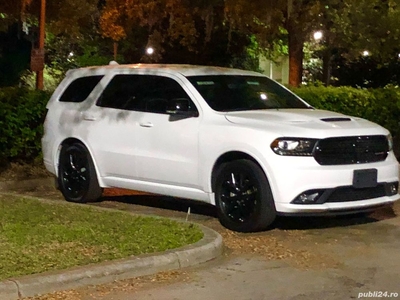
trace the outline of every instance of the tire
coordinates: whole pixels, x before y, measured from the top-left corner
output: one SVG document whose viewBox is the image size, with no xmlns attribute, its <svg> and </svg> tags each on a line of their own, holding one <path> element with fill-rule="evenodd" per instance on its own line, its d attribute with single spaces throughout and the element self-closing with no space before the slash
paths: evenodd
<svg viewBox="0 0 400 300">
<path fill-rule="evenodd" d="M 70 202 L 83 203 L 96 201 L 102 196 L 102 190 L 99 185 L 94 164 L 86 147 L 79 143 L 74 143 L 69 145 L 63 145 L 60 153 L 58 171 L 58 186 L 65 199 Z"/>
<path fill-rule="evenodd" d="M 215 173 L 214 189 L 218 216 L 221 224 L 230 230 L 242 232 L 252 232 L 264 230 L 275 221 L 276 213 L 275 205 L 269 183 L 264 173 L 257 164 L 249 160 L 242 159 L 222 164 Z"/>
</svg>

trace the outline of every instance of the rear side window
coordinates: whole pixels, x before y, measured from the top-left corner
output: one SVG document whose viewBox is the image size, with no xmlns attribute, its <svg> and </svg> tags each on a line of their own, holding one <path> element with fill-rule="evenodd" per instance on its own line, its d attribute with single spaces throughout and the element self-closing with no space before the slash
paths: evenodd
<svg viewBox="0 0 400 300">
<path fill-rule="evenodd" d="M 189 99 L 189 97 L 179 83 L 170 78 L 160 76 L 148 75 L 116 75 L 111 81 L 105 89 L 103 93 L 98 100 L 97 105 L 102 107 L 149 112 L 154 113 L 166 113 L 168 102 L 172 99 Z M 193 109 L 196 110 L 194 105 L 192 104 Z"/>
<path fill-rule="evenodd" d="M 83 102 L 88 96 L 101 79 L 102 79 L 103 75 L 92 76 L 82 77 L 75 80 L 69 85 L 61 96 L 59 101 L 64 102 Z"/>
</svg>

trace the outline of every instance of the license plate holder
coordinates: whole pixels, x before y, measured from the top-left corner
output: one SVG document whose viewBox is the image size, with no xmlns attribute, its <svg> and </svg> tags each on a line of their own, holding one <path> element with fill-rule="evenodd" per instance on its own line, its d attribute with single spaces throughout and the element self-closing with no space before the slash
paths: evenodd
<svg viewBox="0 0 400 300">
<path fill-rule="evenodd" d="M 377 182 L 377 169 L 364 169 L 360 170 L 354 170 L 353 175 L 353 187 L 356 188 L 365 188 L 376 187 L 378 183 Z"/>
</svg>

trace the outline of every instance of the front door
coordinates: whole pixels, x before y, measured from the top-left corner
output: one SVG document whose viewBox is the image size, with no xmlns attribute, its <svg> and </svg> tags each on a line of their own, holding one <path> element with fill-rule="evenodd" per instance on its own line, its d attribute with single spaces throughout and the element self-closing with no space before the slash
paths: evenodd
<svg viewBox="0 0 400 300">
<path fill-rule="evenodd" d="M 150 76 L 148 81 L 142 87 L 146 91 L 142 99 L 144 108 L 142 112 L 138 114 L 136 136 L 137 143 L 135 147 L 135 151 L 137 174 L 139 180 L 170 185 L 175 185 L 194 188 L 199 187 L 198 168 L 198 131 L 200 117 L 178 117 L 170 115 L 166 112 L 168 102 L 174 99 L 187 99 L 191 103 L 190 108 L 193 112 L 197 110 L 195 106 L 188 95 L 177 81 L 171 78 Z"/>
<path fill-rule="evenodd" d="M 138 179 L 151 182 L 197 188 L 199 183 L 198 174 L 198 136 L 199 118 L 192 117 L 183 119 L 171 120 L 173 117 L 166 114 L 150 113 L 144 112 L 138 119 L 137 139 L 138 143 L 135 150 Z"/>
</svg>

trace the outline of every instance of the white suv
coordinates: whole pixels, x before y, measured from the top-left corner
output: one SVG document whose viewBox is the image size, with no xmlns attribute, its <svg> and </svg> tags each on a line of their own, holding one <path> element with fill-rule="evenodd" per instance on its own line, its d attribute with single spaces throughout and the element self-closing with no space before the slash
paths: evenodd
<svg viewBox="0 0 400 300">
<path fill-rule="evenodd" d="M 202 201 L 216 206 L 221 224 L 233 230 L 246 232 L 266 229 L 278 215 L 305 215 L 338 214 L 369 211 L 398 200 L 399 165 L 393 153 L 390 133 L 385 129 L 367 120 L 315 109 L 282 86 L 259 73 L 218 67 L 182 65 L 112 65 L 70 70 L 49 101 L 42 142 L 45 167 L 57 177 L 59 188 L 67 201 L 81 202 L 94 201 L 102 196 L 102 188 L 113 187 L 130 189 Z"/>
</svg>

